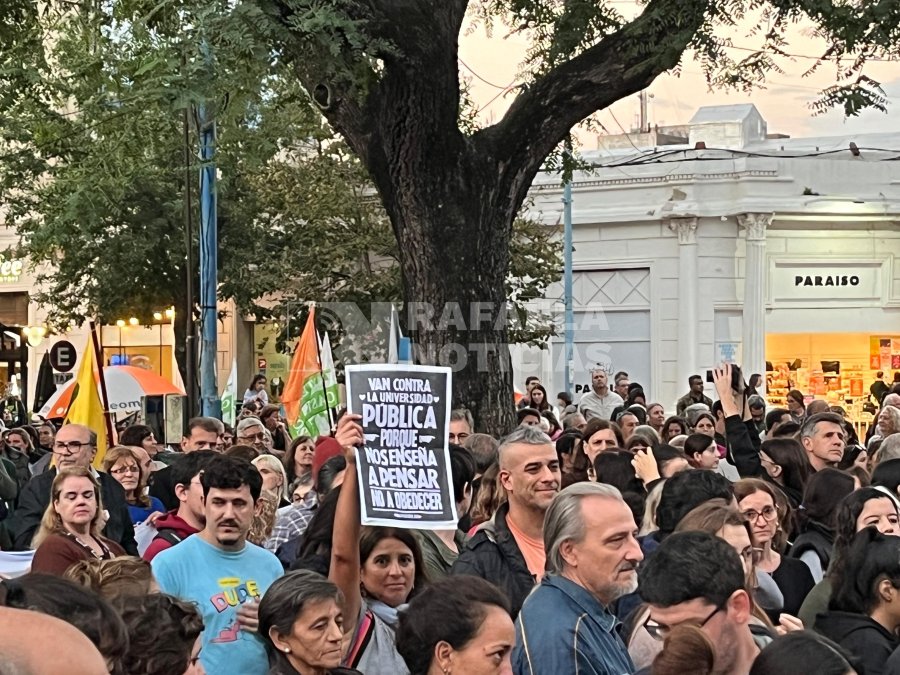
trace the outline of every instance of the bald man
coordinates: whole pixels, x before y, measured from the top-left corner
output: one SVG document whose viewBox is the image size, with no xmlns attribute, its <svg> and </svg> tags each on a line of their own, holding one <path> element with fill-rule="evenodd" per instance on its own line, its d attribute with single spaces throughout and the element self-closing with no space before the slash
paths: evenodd
<svg viewBox="0 0 900 675">
<path fill-rule="evenodd" d="M 108 670 L 105 661 L 99 652 L 86 636 L 73 626 L 59 619 L 38 612 L 0 607 L 0 652 L 4 669 L 0 673 L 10 672 L 19 675 L 42 675 L 52 673 L 65 673 L 69 675 L 108 675 Z M 52 648 L 48 650 L 48 639 L 52 644 Z"/>
</svg>

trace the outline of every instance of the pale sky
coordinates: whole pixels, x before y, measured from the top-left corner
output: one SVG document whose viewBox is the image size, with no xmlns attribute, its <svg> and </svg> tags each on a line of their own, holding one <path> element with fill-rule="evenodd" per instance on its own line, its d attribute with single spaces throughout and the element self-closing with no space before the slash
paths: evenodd
<svg viewBox="0 0 900 675">
<path fill-rule="evenodd" d="M 801 77 L 814 61 L 803 58 L 779 60 L 784 74 L 773 73 L 766 88 L 751 93 L 710 91 L 698 64 L 685 56 L 681 77 L 664 74 L 651 85 L 650 122 L 658 125 L 686 124 L 700 106 L 753 102 L 767 122 L 769 133 L 784 133 L 793 137 L 842 135 L 847 133 L 900 132 L 900 62 L 871 63 L 866 68 L 866 74 L 881 83 L 893 105 L 889 105 L 887 115 L 871 109 L 854 118 L 845 119 L 840 109 L 815 118 L 809 106 L 821 89 L 834 83 L 834 64 L 825 64 L 813 75 Z M 470 79 L 470 91 L 480 110 L 479 118 L 484 125 L 499 120 L 514 98 L 516 92 L 504 93 L 504 89 L 518 82 L 517 73 L 528 42 L 521 36 L 507 37 L 505 27 L 497 25 L 491 38 L 479 26 L 460 39 L 461 74 Z M 609 110 L 599 113 L 598 119 L 611 134 L 622 134 L 619 124 L 628 132 L 637 125 L 639 110 L 638 96 L 632 96 L 617 103 Z M 814 55 L 822 52 L 822 43 L 804 34 L 800 26 L 791 36 L 785 51 L 799 55 Z M 747 36 L 744 30 L 735 32 L 732 43 L 737 47 L 755 48 L 761 44 L 761 39 Z M 598 143 L 592 134 L 580 134 L 584 150 L 596 149 Z M 734 51 L 736 59 L 745 52 Z M 630 8 L 631 2 L 620 2 Z"/>
</svg>

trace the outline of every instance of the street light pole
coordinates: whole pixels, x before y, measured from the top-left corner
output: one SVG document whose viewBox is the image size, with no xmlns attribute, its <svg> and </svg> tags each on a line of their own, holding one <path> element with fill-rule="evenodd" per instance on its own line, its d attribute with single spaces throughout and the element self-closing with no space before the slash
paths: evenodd
<svg viewBox="0 0 900 675">
<path fill-rule="evenodd" d="M 574 331 L 573 292 L 573 263 L 572 182 L 571 177 L 567 177 L 564 183 L 563 197 L 564 213 L 564 289 L 565 315 L 564 338 L 565 342 L 564 355 L 565 360 L 564 371 L 564 390 L 571 395 L 572 391 L 574 358 Z"/>
<path fill-rule="evenodd" d="M 215 119 L 210 113 L 208 106 L 204 103 L 199 108 L 201 152 L 200 186 L 201 196 L 200 261 L 201 341 L 200 359 L 201 415 L 221 419 L 221 402 L 218 395 L 217 368 L 217 221 L 215 149 L 216 131 Z"/>
</svg>

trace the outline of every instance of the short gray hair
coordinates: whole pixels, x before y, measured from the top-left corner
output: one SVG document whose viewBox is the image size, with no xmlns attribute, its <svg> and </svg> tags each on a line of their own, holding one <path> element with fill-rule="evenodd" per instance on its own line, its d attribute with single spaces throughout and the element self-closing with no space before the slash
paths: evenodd
<svg viewBox="0 0 900 675">
<path fill-rule="evenodd" d="M 563 430 L 568 430 L 576 427 L 578 423 L 578 418 L 581 418 L 581 422 L 587 422 L 582 413 L 576 411 L 566 414 L 562 419 Z"/>
<path fill-rule="evenodd" d="M 498 449 L 498 453 L 502 465 L 502 457 L 506 448 L 513 445 L 535 445 L 533 446 L 553 445 L 551 438 L 538 426 L 519 426 L 512 432 L 501 440 Z"/>
<path fill-rule="evenodd" d="M 252 416 L 246 416 L 239 422 L 235 431 L 235 435 L 240 435 L 245 430 L 252 427 L 259 426 L 265 429 L 263 422 L 258 417 Z"/>
<path fill-rule="evenodd" d="M 748 400 L 748 407 L 758 409 L 766 407 L 766 403 L 762 396 L 758 395 L 751 395 Z"/>
<path fill-rule="evenodd" d="M 900 433 L 895 433 L 884 438 L 877 452 L 876 461 L 876 466 L 880 463 L 894 459 L 900 459 Z"/>
<path fill-rule="evenodd" d="M 474 431 L 474 420 L 470 411 L 465 408 L 459 408 L 451 411 L 450 416 L 450 421 L 465 421 L 469 426 L 472 431 Z"/>
<path fill-rule="evenodd" d="M 587 497 L 603 497 L 622 501 L 622 496 L 619 490 L 611 485 L 591 482 L 578 482 L 564 489 L 555 497 L 546 513 L 543 531 L 546 558 L 546 571 L 551 574 L 561 575 L 566 565 L 560 551 L 561 545 L 567 541 L 581 542 L 586 535 L 586 527 L 580 503 Z"/>
<path fill-rule="evenodd" d="M 800 438 L 810 438 L 815 434 L 816 428 L 819 423 L 831 423 L 843 427 L 844 420 L 841 416 L 830 412 L 824 412 L 808 416 L 802 423 L 800 431 Z"/>
<path fill-rule="evenodd" d="M 500 439 L 500 447 L 497 448 L 497 461 L 501 469 L 503 468 L 503 455 L 510 446 L 517 445 L 548 445 L 552 446 L 553 442 L 547 434 L 538 426 L 523 426 L 521 427 L 516 427 L 512 433 Z"/>
</svg>

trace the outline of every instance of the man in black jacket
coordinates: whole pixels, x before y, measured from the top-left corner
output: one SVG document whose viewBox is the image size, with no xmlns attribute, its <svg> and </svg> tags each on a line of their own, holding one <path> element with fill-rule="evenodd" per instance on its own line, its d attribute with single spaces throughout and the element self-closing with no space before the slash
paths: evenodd
<svg viewBox="0 0 900 675">
<path fill-rule="evenodd" d="M 20 494 L 17 508 L 10 527 L 16 549 L 23 550 L 28 549 L 51 498 L 51 487 L 58 470 L 53 468 L 30 479 Z M 103 533 L 108 538 L 121 544 L 127 553 L 137 556 L 137 548 L 132 525 L 127 506 L 125 491 L 115 479 L 107 474 L 93 470 L 100 484 L 103 507 L 109 514 Z M 54 442 L 53 451 L 58 469 L 78 466 L 89 469 L 96 453 L 97 434 L 86 426 L 75 424 L 67 424 L 60 429 Z"/>
<path fill-rule="evenodd" d="M 499 452 L 499 478 L 509 498 L 497 511 L 492 519 L 477 531 L 450 570 L 452 575 L 469 574 L 481 577 L 505 591 L 510 601 L 513 619 L 517 616 L 522 604 L 536 583 L 542 578 L 545 566 L 545 554 L 543 540 L 543 523 L 545 514 L 560 488 L 561 477 L 559 461 L 552 440 L 537 427 L 524 426 L 517 429 L 501 441 Z"/>
<path fill-rule="evenodd" d="M 181 453 L 186 454 L 200 450 L 213 450 L 221 453 L 220 443 L 224 432 L 224 426 L 222 422 L 212 417 L 196 417 L 189 420 L 188 425 L 181 442 Z M 180 460 L 181 456 L 177 457 L 166 467 L 154 473 L 149 492 L 151 496 L 160 499 L 168 511 L 178 510 L 180 502 L 176 495 L 172 465 Z"/>
</svg>

